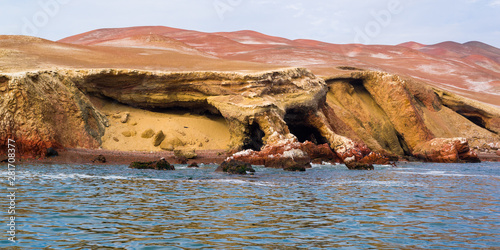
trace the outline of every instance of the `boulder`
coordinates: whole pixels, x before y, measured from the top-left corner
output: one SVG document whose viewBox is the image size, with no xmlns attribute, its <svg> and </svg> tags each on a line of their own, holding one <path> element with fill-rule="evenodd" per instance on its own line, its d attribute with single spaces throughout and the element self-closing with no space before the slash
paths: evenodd
<svg viewBox="0 0 500 250">
<path fill-rule="evenodd" d="M 186 164 L 188 163 L 188 159 L 184 157 L 176 157 L 177 163 L 178 164 Z"/>
<path fill-rule="evenodd" d="M 99 155 L 93 159 L 92 162 L 95 163 L 106 163 L 107 160 L 106 160 L 105 156 L 101 155 Z"/>
<path fill-rule="evenodd" d="M 126 137 L 131 137 L 136 135 L 137 134 L 136 131 L 124 131 L 123 130 L 122 135 Z"/>
<path fill-rule="evenodd" d="M 59 155 L 59 154 L 54 148 L 50 147 L 51 148 L 48 148 L 45 156 L 48 157 L 54 157 Z"/>
<path fill-rule="evenodd" d="M 160 145 L 160 148 L 164 150 L 171 151 L 172 151 L 176 148 L 180 147 L 185 146 L 185 143 L 180 139 L 176 136 L 172 136 L 168 135 L 163 141 Z"/>
<path fill-rule="evenodd" d="M 284 157 L 279 157 L 281 158 L 271 158 L 265 161 L 265 167 L 272 168 L 280 168 L 286 171 L 306 171 L 306 168 L 311 168 L 311 165 L 309 160 L 305 158 L 302 158 L 296 159 Z"/>
<path fill-rule="evenodd" d="M 141 137 L 147 139 L 152 138 L 155 134 L 154 130 L 150 129 L 148 129 L 144 131 L 141 135 Z"/>
<path fill-rule="evenodd" d="M 327 162 L 339 162 L 341 161 L 338 156 L 334 153 L 328 144 L 325 144 L 317 145 L 311 142 L 307 141 L 300 146 L 300 149 L 306 153 L 308 155 L 312 162 L 320 164 L 321 163 L 326 161 Z"/>
<path fill-rule="evenodd" d="M 126 112 L 122 114 L 120 120 L 121 123 L 127 123 L 129 119 L 129 115 L 131 115 L 127 112 Z"/>
<path fill-rule="evenodd" d="M 179 158 L 192 159 L 196 158 L 197 156 L 194 149 L 188 149 L 190 150 L 184 149 L 177 149 L 173 151 L 175 152 L 174 153 L 175 157 Z"/>
<path fill-rule="evenodd" d="M 175 170 L 175 167 L 168 162 L 164 159 L 160 159 L 159 161 L 143 162 L 132 162 L 129 167 L 129 168 L 138 169 L 145 169 L 164 170 Z"/>
<path fill-rule="evenodd" d="M 160 146 L 163 141 L 165 138 L 165 134 L 161 130 L 155 134 L 153 138 L 153 145 L 156 147 Z"/>
<path fill-rule="evenodd" d="M 191 163 L 188 167 L 189 168 L 199 168 L 198 164 L 195 162 Z"/>
<path fill-rule="evenodd" d="M 430 162 L 445 163 L 472 162 L 470 163 L 480 162 L 480 161 L 475 152 L 469 149 L 468 140 L 464 138 L 437 138 L 432 140 L 418 144 L 413 153 L 416 157 L 422 160 Z"/>
<path fill-rule="evenodd" d="M 233 154 L 229 159 L 233 159 L 249 163 L 253 165 L 263 165 L 270 168 L 281 168 L 290 171 L 305 171 L 306 168 L 311 168 L 310 159 L 309 155 L 301 149 L 302 144 L 294 140 L 285 140 L 272 145 L 267 145 L 260 151 L 246 150 Z"/>
<path fill-rule="evenodd" d="M 372 164 L 369 164 L 357 162 L 354 161 L 352 162 L 345 163 L 345 164 L 349 170 L 374 170 L 374 168 Z"/>
<path fill-rule="evenodd" d="M 360 163 L 369 164 L 373 164 L 386 165 L 390 163 L 390 162 L 389 158 L 381 154 L 376 152 L 373 152 L 359 161 Z"/>
<path fill-rule="evenodd" d="M 219 172 L 226 172 L 231 174 L 235 174 L 246 175 L 248 171 L 253 173 L 256 171 L 252 168 L 251 164 L 244 162 L 235 160 L 231 160 L 229 161 L 225 161 L 214 171 Z"/>
</svg>

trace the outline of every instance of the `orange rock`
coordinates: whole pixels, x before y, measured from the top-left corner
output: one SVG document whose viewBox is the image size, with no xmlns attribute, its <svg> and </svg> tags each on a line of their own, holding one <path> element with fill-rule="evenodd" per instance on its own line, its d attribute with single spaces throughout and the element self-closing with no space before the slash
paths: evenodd
<svg viewBox="0 0 500 250">
<path fill-rule="evenodd" d="M 480 162 L 477 156 L 474 152 L 470 150 L 467 139 L 463 138 L 437 138 L 432 140 L 419 144 L 415 149 L 413 153 L 416 157 L 426 161 L 433 162 L 446 163 L 469 162 Z"/>
<path fill-rule="evenodd" d="M 312 142 L 307 141 L 302 144 L 301 145 L 300 149 L 307 153 L 310 159 L 315 163 L 321 163 L 325 161 L 332 162 L 341 162 L 341 161 L 338 157 L 332 150 L 329 146 L 328 144 L 317 145 L 312 143 Z"/>
<path fill-rule="evenodd" d="M 367 156 L 360 160 L 360 163 L 371 164 L 378 164 L 382 165 L 389 164 L 389 159 L 381 154 L 380 153 L 372 152 Z"/>
</svg>

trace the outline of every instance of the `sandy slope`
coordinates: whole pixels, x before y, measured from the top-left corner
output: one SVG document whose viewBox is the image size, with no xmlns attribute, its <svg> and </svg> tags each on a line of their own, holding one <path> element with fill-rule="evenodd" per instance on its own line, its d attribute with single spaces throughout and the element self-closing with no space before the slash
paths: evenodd
<svg viewBox="0 0 500 250">
<path fill-rule="evenodd" d="M 59 43 L 37 38 L 22 36 L 0 36 L 0 73 L 9 73 L 42 70 L 51 70 L 59 68 L 72 68 L 76 69 L 87 68 L 96 68 L 133 69 L 169 71 L 233 71 L 250 72 L 281 68 L 282 66 L 269 65 L 258 63 L 217 59 L 202 52 L 198 52 L 193 49 L 188 50 L 177 43 L 163 43 L 173 47 L 171 49 L 151 48 L 124 47 L 121 45 L 117 47 L 107 46 L 89 46 Z"/>
<path fill-rule="evenodd" d="M 157 133 L 161 130 L 166 136 L 166 138 L 178 138 L 183 145 L 175 147 L 175 149 L 187 150 L 191 149 L 198 150 L 227 150 L 230 137 L 228 125 L 223 117 L 211 115 L 200 115 L 179 111 L 153 112 L 135 108 L 115 102 L 105 101 L 95 99 L 94 102 L 101 111 L 108 117 L 110 124 L 102 138 L 103 141 L 102 148 L 108 150 L 131 151 L 164 151 L 160 148 L 153 145 L 153 138 L 144 138 L 141 136 L 144 131 L 150 129 Z M 129 118 L 126 123 L 122 123 L 121 119 L 124 114 L 129 114 Z"/>
</svg>

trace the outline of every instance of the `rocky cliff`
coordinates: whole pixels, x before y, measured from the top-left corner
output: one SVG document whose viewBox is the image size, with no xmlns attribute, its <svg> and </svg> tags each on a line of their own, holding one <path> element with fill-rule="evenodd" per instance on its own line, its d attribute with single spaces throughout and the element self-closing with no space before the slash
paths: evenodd
<svg viewBox="0 0 500 250">
<path fill-rule="evenodd" d="M 48 147 L 69 147 L 98 148 L 101 142 L 101 137 L 104 133 L 107 123 L 107 118 L 95 108 L 84 93 L 70 80 L 54 72 L 31 72 L 25 73 L 0 75 L 0 94 L 1 98 L 0 105 L 0 147 L 5 151 L 8 138 L 15 140 L 18 147 L 17 153 L 24 157 L 31 157 L 44 156 Z"/>
<path fill-rule="evenodd" d="M 498 127 L 499 112 L 495 109 L 451 94 L 444 91 L 430 88 L 413 80 L 386 73 L 363 71 L 321 79 L 302 67 L 253 73 L 201 72 L 159 72 L 119 69 L 94 69 L 41 71 L 0 75 L 0 142 L 5 143 L 8 138 L 15 139 L 21 147 L 19 152 L 26 157 L 43 156 L 48 147 L 67 147 L 98 148 L 102 146 L 102 138 L 109 129 L 111 116 L 100 109 L 94 100 L 111 100 L 122 105 L 158 112 L 180 109 L 198 113 L 222 116 L 228 124 L 230 139 L 227 149 L 234 152 L 244 150 L 279 153 L 279 155 L 303 155 L 296 150 L 305 151 L 308 158 L 315 151 L 306 141 L 319 145 L 326 144 L 336 153 L 335 158 L 322 145 L 319 150 L 324 155 L 346 162 L 375 162 L 387 156 L 394 157 L 416 156 L 428 161 L 442 161 L 434 139 L 461 137 L 462 144 L 456 147 L 456 157 L 446 161 L 469 160 L 475 156 L 469 153 L 468 146 L 479 147 L 491 142 L 499 142 Z M 155 135 L 155 146 L 159 146 L 163 140 L 168 140 L 171 131 L 160 131 L 163 136 Z M 141 140 L 145 139 L 133 132 L 123 135 Z"/>
<path fill-rule="evenodd" d="M 108 99 L 134 107 L 153 110 L 162 109 L 185 109 L 224 116 L 229 126 L 231 136 L 229 148 L 235 150 L 246 148 L 258 148 L 273 141 L 293 137 L 289 132 L 283 119 L 287 110 L 317 110 L 326 93 L 326 86 L 323 80 L 315 76 L 305 69 L 294 68 L 284 70 L 250 74 L 215 72 L 155 72 L 131 70 L 68 70 L 44 71 L 2 75 L 0 92 L 3 97 L 0 108 L 1 141 L 5 142 L 9 138 L 14 139 L 24 147 L 19 153 L 29 156 L 43 155 L 47 147 L 72 147 L 95 148 L 99 147 L 109 121 L 90 101 L 89 97 L 100 99 Z"/>
<path fill-rule="evenodd" d="M 425 160 L 434 161 L 445 161 L 436 154 L 432 157 L 424 156 L 426 151 L 433 151 L 428 143 L 434 139 L 434 152 L 436 147 L 437 138 L 454 138 L 477 149 L 487 148 L 489 144 L 499 141 L 498 120 L 500 113 L 498 109 L 437 89 L 433 89 L 422 83 L 412 79 L 381 72 L 358 71 L 349 74 L 332 77 L 326 79 L 329 89 L 325 112 L 330 119 L 330 124 L 335 132 L 363 142 L 373 151 L 386 152 L 399 156 L 416 156 Z"/>
</svg>

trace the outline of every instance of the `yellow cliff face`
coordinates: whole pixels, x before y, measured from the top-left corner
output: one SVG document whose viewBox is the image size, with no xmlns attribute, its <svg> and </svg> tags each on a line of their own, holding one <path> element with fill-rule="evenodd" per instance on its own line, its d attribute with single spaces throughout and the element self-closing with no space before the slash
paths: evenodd
<svg viewBox="0 0 500 250">
<path fill-rule="evenodd" d="M 437 138 L 465 137 L 472 147 L 499 141 L 495 120 L 500 117 L 494 108 L 483 108 L 478 104 L 424 86 L 416 82 L 386 73 L 365 71 L 331 78 L 326 81 L 301 68 L 286 69 L 251 73 L 233 72 L 156 72 L 124 69 L 64 69 L 0 75 L 0 93 L 3 97 L 0 105 L 1 139 L 14 138 L 22 142 L 26 149 L 21 152 L 42 156 L 48 147 L 98 148 L 125 151 L 219 150 L 238 151 L 244 149 L 260 150 L 265 145 L 281 146 L 289 143 L 308 140 L 320 144 L 327 143 L 343 159 L 361 159 L 370 154 L 370 150 L 393 156 L 411 156 L 418 146 Z"/>
<path fill-rule="evenodd" d="M 333 130 L 339 133 L 364 142 L 373 150 L 390 152 L 396 155 L 413 155 L 416 149 L 420 150 L 432 140 L 438 138 L 465 138 L 471 147 L 480 147 L 500 140 L 495 121 L 500 117 L 499 111 L 492 107 L 436 89 L 431 88 L 417 81 L 381 72 L 362 71 L 326 79 L 329 87 L 326 103 L 331 110 L 329 116 L 334 117 L 338 120 L 330 120 Z"/>
<path fill-rule="evenodd" d="M 120 69 L 94 69 L 45 71 L 11 74 L 3 76 L 2 91 L 4 96 L 0 116 L 3 125 L 2 138 L 13 137 L 32 141 L 33 147 L 40 147 L 35 154 L 43 154 L 44 148 L 52 146 L 94 148 L 101 147 L 107 149 L 131 151 L 150 151 L 184 149 L 208 149 L 239 150 L 264 137 L 263 143 L 271 143 L 284 138 L 292 137 L 283 120 L 286 110 L 294 108 L 308 110 L 317 110 L 320 102 L 326 93 L 326 86 L 323 80 L 314 76 L 308 70 L 297 68 L 255 73 L 218 72 L 156 72 Z M 252 139 L 252 130 L 265 131 L 262 135 Z M 142 136 L 148 130 L 150 135 Z"/>
</svg>

